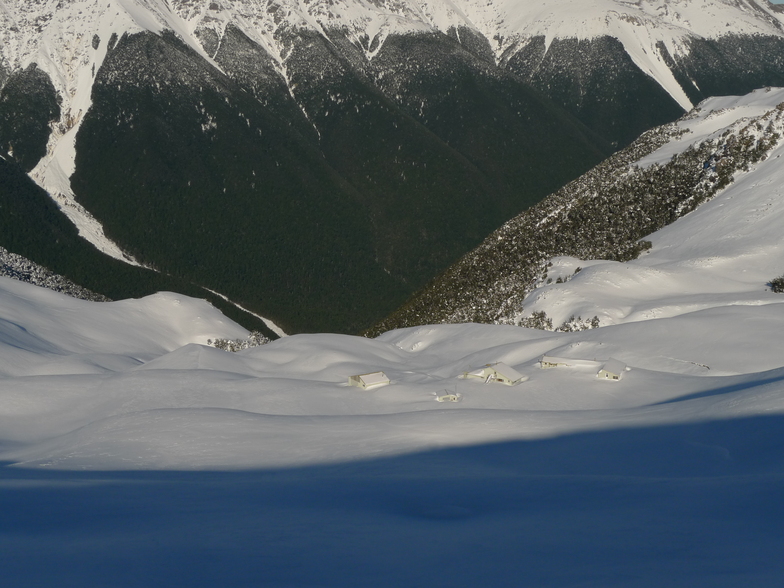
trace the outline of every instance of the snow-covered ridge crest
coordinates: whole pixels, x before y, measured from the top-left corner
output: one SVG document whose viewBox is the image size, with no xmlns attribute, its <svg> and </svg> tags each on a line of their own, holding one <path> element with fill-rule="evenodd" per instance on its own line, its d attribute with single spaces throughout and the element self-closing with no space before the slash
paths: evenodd
<svg viewBox="0 0 784 588">
<path fill-rule="evenodd" d="M 462 27 L 475 28 L 459 6 L 449 0 L 430 0 L 426 2 L 413 2 L 409 0 L 381 0 L 370 2 L 363 0 L 317 0 L 310 2 L 295 0 L 171 0 L 172 10 L 189 26 L 191 33 L 207 28 L 222 36 L 228 24 L 235 26 L 268 51 L 282 66 L 286 53 L 285 33 L 290 30 L 310 30 L 327 37 L 330 30 L 340 30 L 359 47 L 364 50 L 368 58 L 374 57 L 388 35 L 392 33 L 400 34 L 439 31 L 444 32 Z"/>
<path fill-rule="evenodd" d="M 263 46 L 274 56 L 280 57 L 281 51 L 279 30 L 307 28 L 323 33 L 328 29 L 342 29 L 357 38 L 365 35 L 372 40 L 394 32 L 401 33 L 439 30 L 445 32 L 452 28 L 466 26 L 475 29 L 461 7 L 449 0 L 430 0 L 421 3 L 408 0 L 380 0 L 376 2 L 361 0 L 319 0 L 307 3 L 296 0 L 79 0 L 66 3 L 56 0 L 44 0 L 34 3 L 23 0 L 0 0 L 0 38 L 3 56 L 14 71 L 36 61 L 53 77 L 67 77 L 67 71 L 50 71 L 40 61 L 59 61 L 63 55 L 71 59 L 63 65 L 65 70 L 72 70 L 77 62 L 90 60 L 90 47 L 93 35 L 108 39 L 111 35 L 144 31 L 159 33 L 166 29 L 172 31 L 195 50 L 209 60 L 195 34 L 198 28 L 211 28 L 221 35 L 228 24 L 233 24 Z M 59 90 L 71 90 L 64 79 L 54 83 Z M 100 66 L 100 60 L 92 60 L 90 65 Z"/>
<path fill-rule="evenodd" d="M 590 40 L 606 36 L 618 39 L 635 64 L 654 79 L 687 111 L 693 106 L 666 63 L 662 47 L 673 57 L 689 54 L 688 38 L 716 39 L 728 35 L 745 35 L 784 36 L 784 19 L 766 0 L 713 0 L 709 3 L 690 0 L 556 0 L 539 3 L 514 0 L 498 0 L 484 5 L 467 0 L 458 0 L 466 15 L 490 41 L 499 61 L 508 60 L 535 38 L 543 37 L 547 48 L 557 39 Z"/>
<path fill-rule="evenodd" d="M 544 37 L 547 47 L 556 39 L 591 39 L 605 35 L 619 39 L 635 63 L 664 87 L 687 110 L 692 106 L 665 63 L 660 44 L 674 57 L 688 52 L 688 37 L 716 38 L 729 34 L 784 36 L 784 18 L 765 0 L 711 0 L 706 4 L 687 0 L 554 0 L 544 3 L 496 0 L 481 4 L 470 0 L 374 0 L 315 0 L 311 2 L 296 0 L 77 0 L 65 3 L 58 0 L 43 0 L 34 3 L 23 0 L 0 0 L 0 43 L 3 61 L 14 71 L 35 62 L 49 74 L 64 100 L 63 120 L 76 121 L 89 105 L 90 79 L 101 65 L 110 37 L 144 30 L 156 33 L 169 29 L 215 66 L 197 38 L 199 30 L 210 29 L 221 37 L 229 24 L 236 26 L 273 56 L 283 69 L 287 52 L 285 31 L 307 29 L 326 36 L 329 30 L 340 30 L 372 59 L 389 34 L 458 30 L 463 27 L 478 31 L 490 41 L 500 62 L 508 58 L 535 37 Z M 93 48 L 95 35 L 104 42 Z"/>
<path fill-rule="evenodd" d="M 638 65 L 653 76 L 661 73 L 659 42 L 674 56 L 689 50 L 683 40 L 689 37 L 717 38 L 729 34 L 784 36 L 784 18 L 765 0 L 711 0 L 705 4 L 689 0 L 554 0 L 544 3 L 497 0 L 479 4 L 470 0 L 374 0 L 316 0 L 309 2 L 295 0 L 76 0 L 66 3 L 56 0 L 43 0 L 33 3 L 23 0 L 0 0 L 0 37 L 3 58 L 12 71 L 36 62 L 49 74 L 67 101 L 82 88 L 75 72 L 100 67 L 106 47 L 92 48 L 93 34 L 104 40 L 129 32 L 170 30 L 211 62 L 198 40 L 197 30 L 210 28 L 221 36 L 229 24 L 236 26 L 281 62 L 285 51 L 281 31 L 304 28 L 324 34 L 331 29 L 341 29 L 372 57 L 389 33 L 441 31 L 465 27 L 478 31 L 490 40 L 499 60 L 509 56 L 533 38 L 543 36 L 548 47 L 554 39 L 591 39 L 605 35 L 618 38 Z"/>
<path fill-rule="evenodd" d="M 678 155 L 705 146 L 715 146 L 715 152 L 703 165 L 707 172 L 736 164 L 726 154 L 726 145 L 744 143 L 763 152 L 756 163 L 741 165 L 732 175 L 732 182 L 707 202 L 646 238 L 653 244 L 650 251 L 638 259 L 624 263 L 601 260 L 582 260 L 564 256 L 553 259 L 545 277 L 522 302 L 526 315 L 543 312 L 552 319 L 553 326 L 570 322 L 569 317 L 598 315 L 602 325 L 629 323 L 684 315 L 688 313 L 728 307 L 762 306 L 780 303 L 780 296 L 768 288 L 769 281 L 782 273 L 781 257 L 784 241 L 780 229 L 784 208 L 782 193 L 784 142 L 784 89 L 767 88 L 741 97 L 720 97 L 706 100 L 675 125 L 680 129 L 667 144 L 638 161 L 634 167 L 638 170 L 664 165 Z"/>
<path fill-rule="evenodd" d="M 784 23 L 780 14 L 765 0 L 712 0 L 708 3 L 691 0 L 551 0 L 545 3 L 499 0 L 482 4 L 464 0 L 457 0 L 464 13 L 487 36 L 496 40 L 496 51 L 503 52 L 518 40 L 536 36 L 545 36 L 548 43 L 557 38 L 572 38 L 587 39 L 613 34 L 621 23 L 622 28 L 641 27 L 667 32 L 673 40 L 688 34 L 706 38 L 716 38 L 729 34 L 750 34 L 783 35 Z"/>
</svg>

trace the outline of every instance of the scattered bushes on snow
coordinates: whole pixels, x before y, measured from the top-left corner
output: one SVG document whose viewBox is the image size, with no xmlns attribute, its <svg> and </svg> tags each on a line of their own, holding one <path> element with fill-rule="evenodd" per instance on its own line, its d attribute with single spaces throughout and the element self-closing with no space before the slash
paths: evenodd
<svg viewBox="0 0 784 588">
<path fill-rule="evenodd" d="M 553 327 L 552 319 L 548 317 L 545 311 L 536 311 L 531 314 L 531 316 L 520 319 L 517 324 L 522 327 L 559 332 L 574 332 L 597 328 L 601 325 L 598 316 L 595 316 L 591 319 L 584 319 L 580 316 L 576 317 L 573 315 L 556 328 Z"/>
<path fill-rule="evenodd" d="M 0 276 L 11 278 L 65 294 L 75 298 L 92 301 L 109 302 L 109 298 L 85 288 L 50 270 L 31 261 L 23 256 L 9 252 L 4 248 L 0 246 Z"/>
<path fill-rule="evenodd" d="M 257 331 L 252 331 L 246 339 L 233 339 L 235 340 L 220 338 L 207 340 L 207 345 L 229 352 L 236 352 L 241 350 L 266 344 L 272 340 Z"/>
<path fill-rule="evenodd" d="M 775 278 L 769 283 L 771 290 L 775 293 L 784 293 L 784 275 L 779 277 Z"/>
<path fill-rule="evenodd" d="M 552 320 L 547 316 L 545 311 L 532 312 L 532 316 L 521 319 L 519 325 L 523 327 L 550 331 L 554 330 Z"/>
<path fill-rule="evenodd" d="M 582 319 L 581 315 L 575 318 L 573 314 L 572 316 L 555 330 L 561 332 L 574 332 L 597 328 L 601 325 L 598 316 L 595 316 L 591 319 Z"/>
</svg>

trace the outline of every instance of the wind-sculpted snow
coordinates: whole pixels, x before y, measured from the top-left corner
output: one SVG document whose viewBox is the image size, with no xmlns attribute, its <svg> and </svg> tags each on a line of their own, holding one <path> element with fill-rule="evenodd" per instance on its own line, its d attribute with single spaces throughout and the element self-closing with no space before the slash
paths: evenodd
<svg viewBox="0 0 784 588">
<path fill-rule="evenodd" d="M 80 373 L 79 363 L 84 362 L 89 373 L 93 373 L 93 356 L 106 357 L 115 356 L 120 363 L 135 365 L 191 342 L 205 343 L 209 337 L 237 337 L 247 333 L 206 302 L 171 293 L 160 293 L 143 299 L 112 302 L 91 302 L 74 298 L 22 282 L 3 277 L 0 304 L 2 315 L 0 375 L 19 376 L 46 373 Z"/>
<path fill-rule="evenodd" d="M 112 303 L 80 301 L 9 278 L 0 278 L 0 496 L 3 506 L 0 558 L 4 580 L 12 585 L 210 586 L 257 585 L 515 587 L 529 583 L 565 587 L 588 582 L 613 587 L 726 585 L 726 581 L 773 588 L 782 576 L 781 551 L 784 397 L 784 301 L 765 293 L 764 304 L 719 304 L 712 293 L 691 294 L 706 309 L 575 332 L 550 332 L 505 325 L 429 325 L 388 332 L 375 339 L 329 334 L 296 335 L 232 354 L 202 344 L 210 337 L 241 337 L 245 332 L 204 302 L 171 293 Z M 501 360 L 529 378 L 515 387 L 460 378 L 462 372 Z M 699 282 L 673 277 L 638 289 L 622 284 L 628 295 L 669 300 L 671 290 Z M 384 370 L 392 384 L 368 390 L 347 386 L 348 375 Z M 667 251 L 687 265 L 691 261 L 676 232 L 661 233 L 652 251 Z M 629 366 L 618 383 L 597 379 L 597 366 L 611 357 Z M 542 370 L 538 361 L 545 353 L 580 365 Z M 716 226 L 692 233 L 691 246 L 710 246 Z M 583 293 L 593 292 L 577 279 L 599 265 L 588 266 L 567 283 Z M 434 401 L 446 391 L 461 394 L 458 404 Z M 613 279 L 641 268 L 618 264 Z M 721 252 L 725 257 L 734 242 L 744 251 L 742 240 L 729 238 Z M 733 238 L 730 215 L 719 217 Z"/>
<path fill-rule="evenodd" d="M 0 445 L 10 446 L 0 457 L 26 466 L 74 469 L 229 469 L 329 463 L 468 444 L 543 438 L 566 433 L 629 426 L 651 426 L 784 410 L 784 378 L 777 349 L 784 343 L 784 302 L 775 298 L 745 306 L 704 295 L 691 295 L 697 310 L 669 318 L 643 317 L 636 322 L 572 333 L 554 333 L 509 326 L 467 324 L 418 327 L 390 332 L 374 340 L 333 334 L 297 335 L 234 353 L 203 346 L 208 337 L 237 337 L 243 331 L 205 303 L 174 294 L 162 294 L 136 301 L 98 303 L 77 300 L 4 278 L 0 282 Z M 459 377 L 466 371 L 500 360 L 529 378 L 511 388 Z M 347 376 L 381 370 L 391 379 L 392 385 L 366 391 L 347 386 Z M 597 366 L 612 357 L 632 367 L 619 384 L 597 379 Z M 543 354 L 589 361 L 582 367 L 541 370 L 538 361 Z M 461 403 L 449 407 L 434 400 L 444 389 L 461 394 Z"/>
</svg>

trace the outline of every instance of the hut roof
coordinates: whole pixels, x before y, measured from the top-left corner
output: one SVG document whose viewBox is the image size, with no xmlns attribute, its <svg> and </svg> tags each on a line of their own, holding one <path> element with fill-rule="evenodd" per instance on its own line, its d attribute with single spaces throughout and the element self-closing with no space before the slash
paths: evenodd
<svg viewBox="0 0 784 588">
<path fill-rule="evenodd" d="M 381 371 L 371 373 L 358 375 L 366 386 L 370 386 L 384 384 L 388 384 L 390 381 L 388 377 Z"/>
<path fill-rule="evenodd" d="M 626 364 L 614 358 L 610 358 L 604 365 L 601 369 L 607 372 L 621 376 L 626 370 Z"/>
<path fill-rule="evenodd" d="M 488 367 L 491 367 L 499 374 L 511 381 L 514 382 L 521 380 L 524 376 L 508 365 L 502 362 L 499 362 Z"/>
</svg>

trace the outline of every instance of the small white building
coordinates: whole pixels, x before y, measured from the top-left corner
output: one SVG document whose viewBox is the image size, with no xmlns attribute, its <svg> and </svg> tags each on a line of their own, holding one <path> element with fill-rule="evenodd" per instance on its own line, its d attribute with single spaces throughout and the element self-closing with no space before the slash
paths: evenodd
<svg viewBox="0 0 784 588">
<path fill-rule="evenodd" d="M 544 355 L 540 360 L 540 367 L 543 369 L 547 369 L 561 367 L 569 367 L 571 364 L 568 362 L 572 361 L 565 358 L 560 358 L 552 356 L 548 356 Z"/>
<path fill-rule="evenodd" d="M 434 393 L 436 402 L 459 402 L 462 398 L 462 394 L 452 391 L 446 389 L 438 393 Z"/>
<path fill-rule="evenodd" d="M 381 370 L 376 372 L 349 376 L 348 381 L 349 386 L 353 386 L 365 389 L 380 387 L 391 384 L 389 379 Z"/>
<path fill-rule="evenodd" d="M 610 358 L 597 373 L 597 378 L 613 381 L 619 381 L 623 376 L 624 372 L 628 370 L 626 364 L 616 359 Z"/>
<path fill-rule="evenodd" d="M 546 369 L 570 367 L 596 368 L 602 365 L 602 363 L 595 360 L 577 359 L 557 357 L 544 355 L 540 360 L 540 366 L 542 369 Z"/>
<path fill-rule="evenodd" d="M 483 367 L 472 371 L 463 373 L 463 377 L 483 380 L 485 383 L 496 382 L 511 386 L 526 381 L 528 377 L 518 372 L 514 369 L 506 364 L 498 361 L 497 363 L 487 364 Z"/>
</svg>

